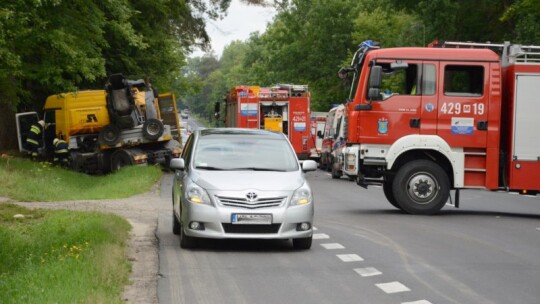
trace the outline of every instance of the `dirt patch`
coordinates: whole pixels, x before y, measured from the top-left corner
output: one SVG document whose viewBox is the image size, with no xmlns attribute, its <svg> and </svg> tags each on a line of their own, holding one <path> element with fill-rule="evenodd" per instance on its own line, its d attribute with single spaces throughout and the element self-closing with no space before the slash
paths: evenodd
<svg viewBox="0 0 540 304">
<path fill-rule="evenodd" d="M 127 255 L 132 264 L 132 272 L 130 276 L 130 284 L 124 288 L 123 299 L 129 303 L 158 303 L 157 292 L 158 268 L 159 268 L 158 253 L 158 242 L 156 235 L 159 204 L 159 182 L 149 192 L 125 199 L 109 200 L 86 200 L 48 203 L 44 202 L 15 202 L 19 205 L 29 208 L 63 209 L 83 211 L 96 211 L 114 213 L 127 219 L 132 226 L 131 236 L 129 242 Z M 5 202 L 10 200 L 5 198 Z"/>
</svg>

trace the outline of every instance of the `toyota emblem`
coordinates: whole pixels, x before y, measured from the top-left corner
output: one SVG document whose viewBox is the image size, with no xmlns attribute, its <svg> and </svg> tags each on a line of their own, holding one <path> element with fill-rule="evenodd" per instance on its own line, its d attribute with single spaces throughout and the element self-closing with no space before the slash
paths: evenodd
<svg viewBox="0 0 540 304">
<path fill-rule="evenodd" d="M 250 192 L 246 194 L 246 197 L 249 202 L 252 202 L 256 200 L 258 196 L 257 195 L 257 194 L 253 192 Z"/>
</svg>

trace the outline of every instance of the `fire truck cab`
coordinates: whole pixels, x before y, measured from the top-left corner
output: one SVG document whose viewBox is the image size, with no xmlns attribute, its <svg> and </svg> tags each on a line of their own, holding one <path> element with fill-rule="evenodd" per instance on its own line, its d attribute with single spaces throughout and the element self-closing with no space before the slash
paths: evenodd
<svg viewBox="0 0 540 304">
<path fill-rule="evenodd" d="M 502 189 L 525 192 L 540 191 L 540 121 L 536 116 L 540 109 L 540 103 L 534 101 L 540 94 L 540 47 L 502 44 L 435 42 L 425 48 L 396 48 L 382 49 L 370 42 L 363 43 L 355 55 L 351 67 L 341 69 L 340 74 L 353 74 L 350 101 L 347 105 L 348 148 L 344 158 L 344 173 L 357 176 L 357 184 L 366 187 L 371 184 L 382 184 L 385 196 L 392 205 L 409 213 L 418 214 L 431 214 L 440 210 L 450 198 L 450 189 L 456 189 L 455 207 L 459 207 L 459 189 L 474 188 L 493 190 Z"/>
</svg>

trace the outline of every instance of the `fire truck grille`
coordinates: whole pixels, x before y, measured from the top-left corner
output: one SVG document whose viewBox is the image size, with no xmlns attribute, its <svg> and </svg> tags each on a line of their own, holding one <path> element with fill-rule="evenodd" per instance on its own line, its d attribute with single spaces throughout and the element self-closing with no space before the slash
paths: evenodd
<svg viewBox="0 0 540 304">
<path fill-rule="evenodd" d="M 245 208 L 250 209 L 264 208 L 271 207 L 277 207 L 282 205 L 287 197 L 258 198 L 258 199 L 254 201 L 249 201 L 245 198 L 239 197 L 232 197 L 216 196 L 219 203 L 224 206 Z"/>
</svg>

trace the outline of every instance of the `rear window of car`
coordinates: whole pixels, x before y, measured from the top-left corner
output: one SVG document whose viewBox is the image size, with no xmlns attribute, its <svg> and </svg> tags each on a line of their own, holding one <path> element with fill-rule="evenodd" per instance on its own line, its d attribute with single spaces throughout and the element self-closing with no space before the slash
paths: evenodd
<svg viewBox="0 0 540 304">
<path fill-rule="evenodd" d="M 223 134 L 213 134 L 199 137 L 196 148 L 194 152 L 194 164 L 196 168 L 204 169 L 223 170 L 245 170 L 278 171 L 294 171 L 298 170 L 298 163 L 295 155 L 288 142 L 284 139 L 253 135 Z"/>
</svg>

